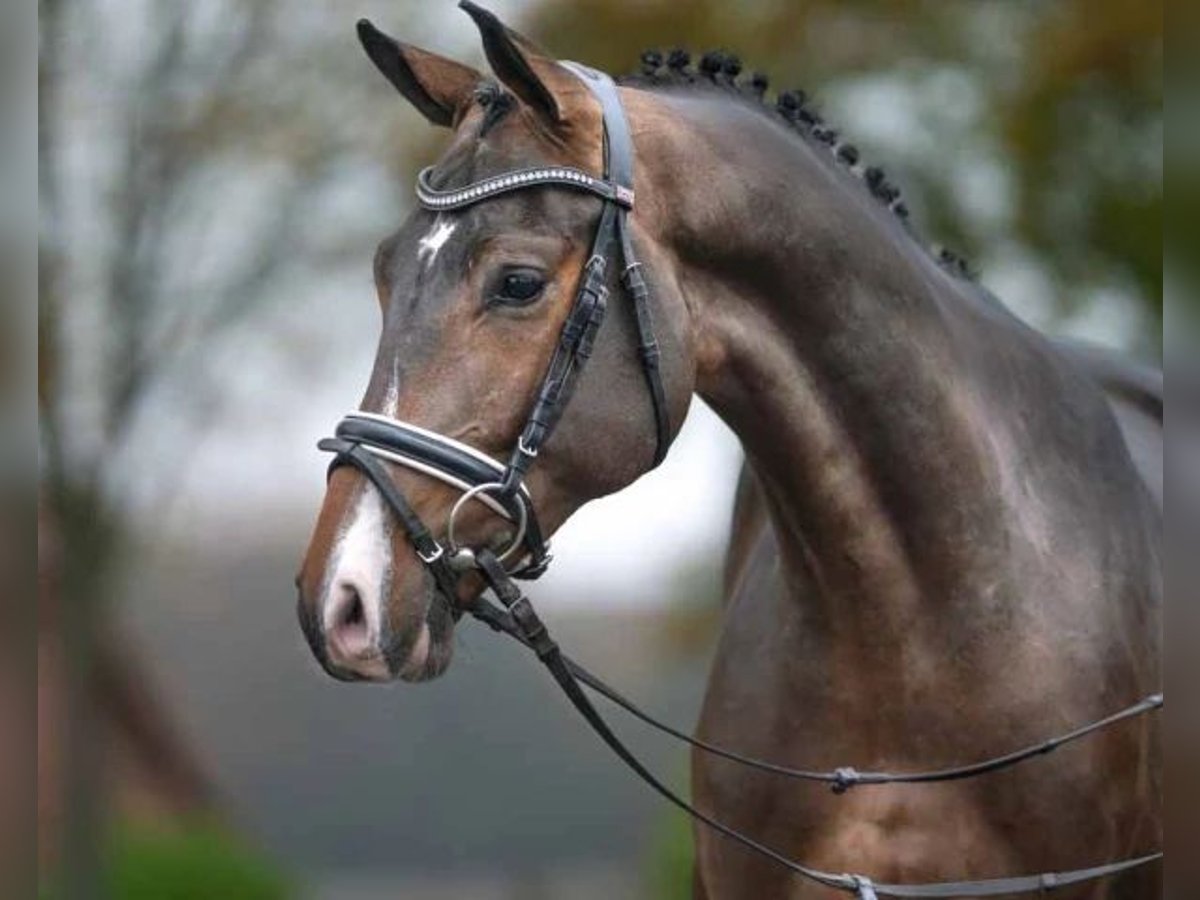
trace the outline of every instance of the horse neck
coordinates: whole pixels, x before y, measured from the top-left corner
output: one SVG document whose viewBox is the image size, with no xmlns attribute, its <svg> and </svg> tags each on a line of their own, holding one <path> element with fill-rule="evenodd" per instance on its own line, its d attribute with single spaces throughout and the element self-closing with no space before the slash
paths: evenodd
<svg viewBox="0 0 1200 900">
<path fill-rule="evenodd" d="M 839 608 L 909 621 L 916 606 L 959 593 L 964 586 L 1003 580 L 1006 561 L 994 554 L 1018 514 L 1035 535 L 1046 526 L 1036 509 L 1014 510 L 1007 465 L 1021 458 L 1028 440 L 1019 419 L 1035 401 L 1014 383 L 988 377 L 998 367 L 1047 365 L 1044 344 L 975 286 L 942 270 L 854 177 L 782 126 L 739 104 L 677 97 L 666 100 L 675 119 L 673 136 L 645 148 L 665 198 L 645 213 L 679 264 L 677 273 L 695 343 L 698 392 L 737 433 L 764 490 L 785 573 Z"/>
</svg>

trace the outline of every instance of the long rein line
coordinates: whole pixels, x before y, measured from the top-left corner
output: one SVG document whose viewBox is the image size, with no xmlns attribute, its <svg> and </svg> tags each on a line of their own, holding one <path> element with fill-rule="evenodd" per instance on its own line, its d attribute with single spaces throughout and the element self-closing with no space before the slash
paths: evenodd
<svg viewBox="0 0 1200 900">
<path fill-rule="evenodd" d="M 746 835 L 692 805 L 653 774 L 617 736 L 580 686 L 585 685 L 643 720 L 673 734 L 675 730 L 662 726 L 562 652 L 528 599 L 488 549 L 475 554 L 485 581 L 503 606 L 501 610 L 481 597 L 465 611 L 497 632 L 507 634 L 532 651 L 545 666 L 564 694 L 598 736 L 640 779 L 670 803 L 721 834 L 809 880 L 857 895 L 858 900 L 875 900 L 880 896 L 918 898 L 983 897 L 1051 890 L 1118 874 L 1164 858 L 1162 851 L 1082 869 L 1003 878 L 966 881 L 914 883 L 876 883 L 862 874 L 834 873 L 807 866 Z M 1161 697 L 1153 697 L 1124 711 L 1058 738 L 1058 744 L 1162 705 Z M 680 734 L 689 743 L 734 760 L 757 765 L 756 761 L 695 741 Z M 979 771 L 949 776 L 962 778 L 1014 764 L 1019 758 L 997 765 L 965 767 L 950 772 L 974 768 Z M 883 776 L 899 782 L 919 779 L 883 773 L 859 773 Z M 914 773 L 927 776 L 919 780 L 949 780 L 944 773 Z M 836 780 L 836 773 L 803 773 L 801 777 L 834 775 L 833 779 L 814 777 L 810 780 Z M 763 763 L 760 767 L 785 774 L 797 772 Z M 996 759 L 1009 760 L 1016 753 Z M 1038 755 L 1036 750 L 1020 758 Z"/>
<path fill-rule="evenodd" d="M 938 769 L 910 772 L 864 771 L 847 765 L 830 770 L 815 770 L 790 767 L 741 754 L 703 740 L 663 721 L 640 706 L 565 653 L 563 658 L 572 675 L 583 685 L 652 728 L 701 751 L 753 768 L 784 777 L 827 784 L 834 793 L 841 794 L 858 785 L 908 784 L 946 782 L 965 779 L 1001 770 L 1035 757 L 1044 755 L 1097 731 L 1164 706 L 1164 694 L 1153 694 L 1119 711 L 1061 734 L 1007 753 L 969 764 Z M 525 643 L 512 617 L 493 605 L 481 600 L 467 610 L 473 617 L 495 630 Z"/>
</svg>

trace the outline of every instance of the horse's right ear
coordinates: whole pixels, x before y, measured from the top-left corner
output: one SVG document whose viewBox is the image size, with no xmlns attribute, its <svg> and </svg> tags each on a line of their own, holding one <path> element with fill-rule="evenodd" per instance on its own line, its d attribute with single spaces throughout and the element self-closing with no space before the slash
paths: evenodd
<svg viewBox="0 0 1200 900">
<path fill-rule="evenodd" d="M 483 80 L 483 76 L 474 69 L 437 55 L 400 42 L 381 32 L 369 20 L 361 19 L 357 24 L 358 36 L 369 57 L 390 82 L 433 124 L 447 127 L 452 126 L 456 113 L 470 98 L 477 85 Z"/>
</svg>

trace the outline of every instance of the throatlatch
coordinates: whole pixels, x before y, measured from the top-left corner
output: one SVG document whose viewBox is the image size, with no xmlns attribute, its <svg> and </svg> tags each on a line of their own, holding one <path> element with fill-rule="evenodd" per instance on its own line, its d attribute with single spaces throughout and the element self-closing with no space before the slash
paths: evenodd
<svg viewBox="0 0 1200 900">
<path fill-rule="evenodd" d="M 734 753 L 685 734 L 655 719 L 563 654 L 513 578 L 536 578 L 544 572 L 552 558 L 524 479 L 560 419 L 573 383 L 587 363 L 607 309 L 609 269 L 615 255 L 622 263 L 619 280 L 633 307 L 638 333 L 638 351 L 653 407 L 656 435 L 655 467 L 664 459 L 671 435 L 647 285 L 634 251 L 627 215 L 634 205 L 632 140 L 616 86 L 607 75 L 574 63 L 563 63 L 591 89 L 603 108 L 605 170 L 601 179 L 576 168 L 557 166 L 534 167 L 493 176 L 457 189 L 439 186 L 432 167 L 419 173 L 416 196 L 425 208 L 441 212 L 461 209 L 506 193 L 548 186 L 582 191 L 599 197 L 602 205 L 590 253 L 575 298 L 525 424 L 506 464 L 451 438 L 387 416 L 364 412 L 349 413 L 319 448 L 335 454 L 330 468 L 353 465 L 379 490 L 435 581 L 437 592 L 457 618 L 464 611 L 532 650 L 591 728 L 628 767 L 661 796 L 707 826 L 806 879 L 871 900 L 879 896 L 918 898 L 981 897 L 1049 890 L 1101 878 L 1162 859 L 1162 852 L 1074 871 L 978 881 L 913 884 L 876 884 L 863 875 L 831 873 L 800 864 L 693 807 L 650 772 L 613 732 L 583 689 L 584 685 L 654 727 L 705 752 L 786 777 L 826 783 L 838 794 L 858 785 L 947 781 L 972 777 L 1010 767 L 1113 724 L 1162 707 L 1161 693 L 1062 736 L 982 762 L 929 772 L 900 773 L 868 772 L 846 767 L 827 772 L 792 769 Z M 424 524 L 384 468 L 385 461 L 415 470 L 452 486 L 461 493 L 449 514 L 443 545 Z M 503 550 L 461 545 L 455 535 L 455 518 L 467 502 L 479 502 L 514 525 L 514 535 Z M 464 609 L 458 602 L 457 584 L 462 572 L 477 570 L 500 602 L 498 607 L 481 597 Z"/>
</svg>

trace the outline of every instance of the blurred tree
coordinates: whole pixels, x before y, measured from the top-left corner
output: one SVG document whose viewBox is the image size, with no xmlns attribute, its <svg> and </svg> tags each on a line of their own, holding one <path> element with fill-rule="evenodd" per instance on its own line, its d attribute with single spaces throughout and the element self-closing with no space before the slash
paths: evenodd
<svg viewBox="0 0 1200 900">
<path fill-rule="evenodd" d="M 36 217 L 36 193 L 33 187 L 35 94 L 32 42 L 36 27 L 33 10 L 20 3 L 0 7 L 0 897 L 28 897 L 35 891 L 35 839 L 29 825 L 35 801 L 28 736 L 31 704 L 30 673 L 35 666 L 32 635 L 35 611 L 28 599 L 34 595 L 36 538 L 31 526 L 35 508 L 36 429 L 32 417 L 34 241 L 30 224 Z"/>
<path fill-rule="evenodd" d="M 1074 0 L 1044 6 L 1029 23 L 1019 83 L 995 96 L 1006 149 L 1012 155 L 1018 178 L 1018 233 L 1061 275 L 1065 284 L 1078 286 L 1064 298 L 1082 289 L 1130 281 L 1128 292 L 1150 312 L 1149 323 L 1161 334 L 1162 300 L 1163 6 L 1159 3 L 1129 3 L 1122 0 Z"/>
<path fill-rule="evenodd" d="M 812 85 L 873 161 L 900 162 L 901 182 L 929 235 L 967 250 L 987 272 L 989 262 L 1014 257 L 1048 276 L 1054 315 L 1067 315 L 1101 296 L 1119 298 L 1142 324 L 1132 342 L 1144 352 L 1158 353 L 1161 331 L 1163 5 L 1109 0 L 953 4 L 926 0 L 840 2 L 832 0 L 726 2 L 698 0 L 684 8 L 670 0 L 535 0 L 526 19 L 527 30 L 560 56 L 584 59 L 618 73 L 633 70 L 642 47 L 722 48 L 738 53 L 748 67 L 768 72 L 776 86 Z"/>
<path fill-rule="evenodd" d="M 1170 51 L 1164 73 L 1166 101 L 1170 106 L 1171 129 L 1164 150 L 1164 161 L 1172 180 L 1172 196 L 1165 209 L 1164 266 L 1168 274 L 1166 338 L 1169 352 L 1173 341 L 1178 362 L 1189 356 L 1195 365 L 1195 347 L 1200 337 L 1200 10 L 1195 3 L 1171 3 L 1172 30 L 1167 39 Z"/>
<path fill-rule="evenodd" d="M 330 218 L 348 171 L 385 172 L 403 158 L 402 117 L 378 118 L 372 109 L 386 90 L 367 74 L 347 17 L 285 0 L 186 2 L 182 0 L 42 0 L 39 4 L 39 229 L 38 391 L 43 579 L 39 615 L 40 719 L 53 746 L 40 749 L 50 763 L 60 750 L 63 765 L 47 770 L 38 855 L 62 869 L 64 895 L 83 898 L 99 893 L 105 780 L 116 767 L 128 788 L 144 800 L 146 789 L 164 796 L 153 807 L 176 814 L 208 803 L 203 776 L 132 659 L 128 640 L 115 629 L 109 603 L 132 531 L 131 484 L 151 510 L 165 502 L 196 439 L 221 403 L 229 373 L 211 362 L 273 304 L 288 298 L 288 283 L 341 261 L 350 252 L 366 268 L 378 224 L 360 210 L 360 222 L 336 229 L 311 227 Z M 166 397 L 170 416 L 146 421 Z"/>
</svg>

